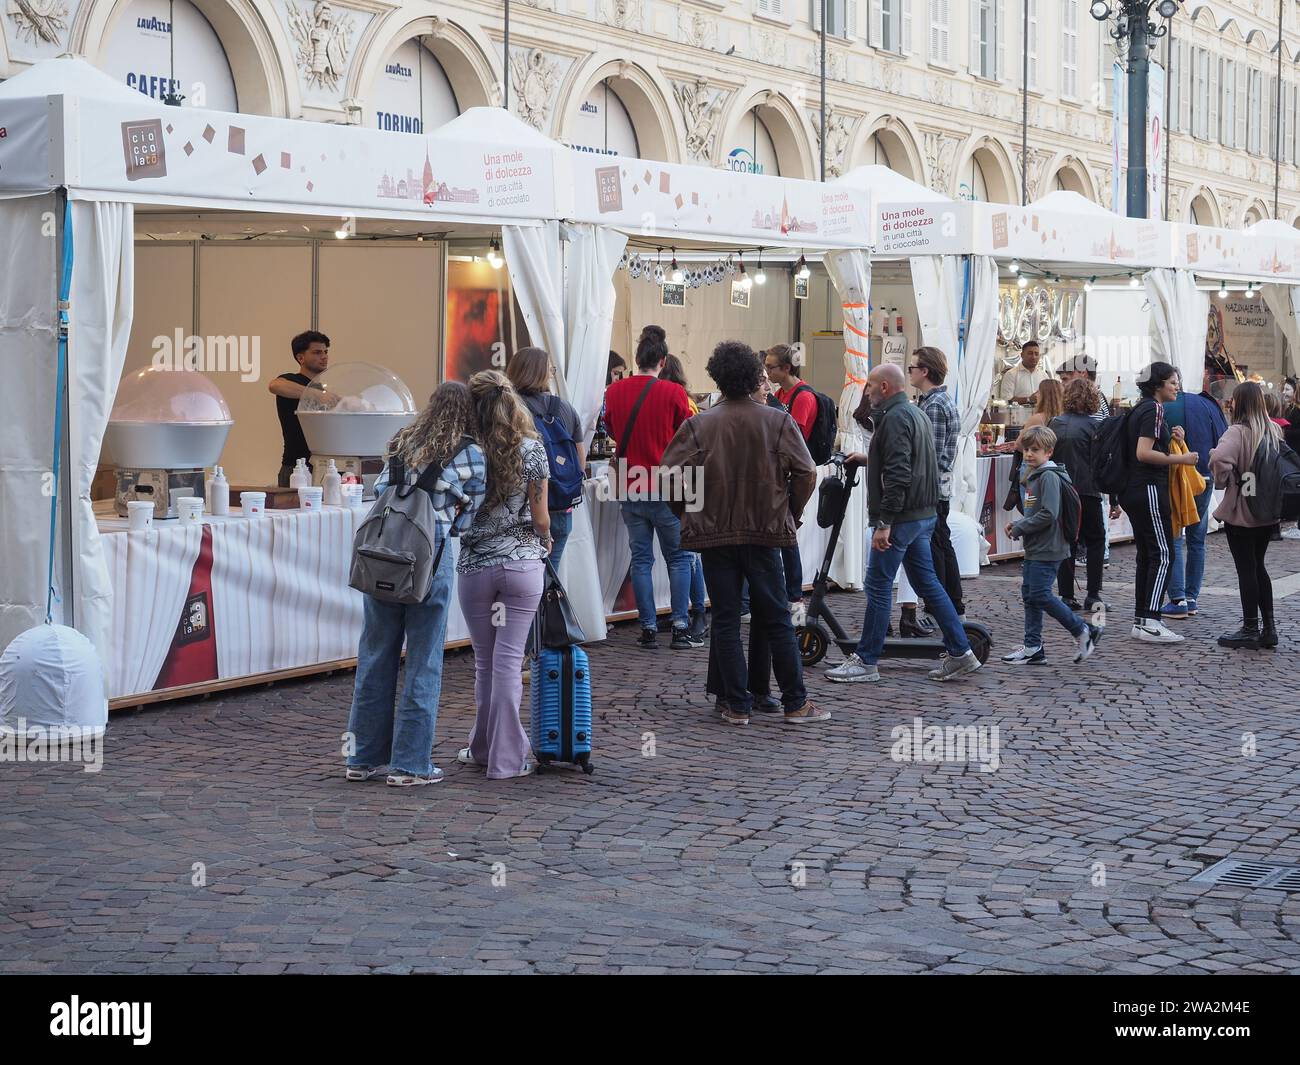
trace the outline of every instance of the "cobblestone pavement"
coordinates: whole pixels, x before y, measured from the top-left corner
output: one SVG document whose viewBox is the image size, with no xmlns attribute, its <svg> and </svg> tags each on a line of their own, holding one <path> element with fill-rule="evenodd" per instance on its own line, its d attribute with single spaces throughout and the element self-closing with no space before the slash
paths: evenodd
<svg viewBox="0 0 1300 1065">
<path fill-rule="evenodd" d="M 967 599 L 996 635 L 995 659 L 965 684 L 934 685 L 918 663 L 887 663 L 880 685 L 834 686 L 810 670 L 809 690 L 835 714 L 828 724 L 796 728 L 756 717 L 747 728 L 723 726 L 702 694 L 706 654 L 637 651 L 634 626 L 623 625 L 593 651 L 599 770 L 493 783 L 453 760 L 471 719 L 469 654 L 449 655 L 435 758 L 448 774 L 441 785 L 405 791 L 343 781 L 337 751 L 351 695 L 351 673 L 293 682 L 115 715 L 101 774 L 66 765 L 0 765 L 0 969 L 10 972 L 700 971 L 793 972 L 1300 972 L 1300 895 L 1189 884 L 1189 877 L 1228 854 L 1300 863 L 1295 655 L 1300 644 L 1299 595 L 1279 602 L 1283 644 L 1274 652 L 1223 652 L 1213 641 L 1239 611 L 1224 540 L 1213 536 L 1201 617 L 1176 624 L 1190 639 L 1171 650 L 1131 641 L 1121 615 L 1092 661 L 1073 667 L 1065 633 L 1047 621 L 1052 667 L 1014 670 L 995 660 L 1019 639 L 1018 566 L 988 568 Z M 891 730 L 921 715 L 927 725 L 998 725 L 1001 767 L 891 761 Z M 1127 607 L 1133 549 L 1115 547 L 1108 598 Z M 1300 543 L 1284 542 L 1269 551 L 1276 576 L 1300 572 Z M 834 605 L 856 625 L 861 597 L 842 595 Z M 1254 734 L 1257 754 L 1243 757 L 1244 734 Z M 193 886 L 195 863 L 204 863 L 206 886 Z"/>
</svg>

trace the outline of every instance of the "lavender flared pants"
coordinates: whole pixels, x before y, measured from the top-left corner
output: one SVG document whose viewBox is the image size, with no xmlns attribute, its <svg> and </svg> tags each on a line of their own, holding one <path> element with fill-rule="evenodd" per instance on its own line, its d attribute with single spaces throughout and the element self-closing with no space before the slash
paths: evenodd
<svg viewBox="0 0 1300 1065">
<path fill-rule="evenodd" d="M 522 662 L 527 638 L 543 589 L 544 565 L 541 560 L 514 561 L 458 576 L 459 602 L 470 633 L 475 659 L 475 688 L 477 717 L 468 742 L 473 760 L 486 767 L 488 779 L 515 777 L 525 769 L 531 746 L 519 718 L 522 693 Z"/>
</svg>

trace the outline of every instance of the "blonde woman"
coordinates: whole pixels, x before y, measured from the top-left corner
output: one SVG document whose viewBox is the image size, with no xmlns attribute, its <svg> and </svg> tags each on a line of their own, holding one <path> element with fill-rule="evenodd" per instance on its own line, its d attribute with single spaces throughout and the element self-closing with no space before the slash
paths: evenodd
<svg viewBox="0 0 1300 1065">
<path fill-rule="evenodd" d="M 1060 382 L 1054 379 L 1046 379 L 1040 383 L 1036 395 L 1034 412 L 1030 415 L 1021 431 L 1020 436 L 1029 428 L 1037 425 L 1046 426 L 1055 418 L 1064 413 L 1064 390 Z M 1023 451 L 1017 437 L 1017 450 Z"/>
<path fill-rule="evenodd" d="M 348 730 L 354 739 L 355 751 L 347 760 L 346 780 L 364 782 L 389 767 L 388 785 L 404 787 L 434 783 L 444 775 L 431 761 L 442 674 L 445 632 L 453 579 L 452 552 L 444 550 L 429 592 L 423 602 L 403 606 L 363 596 L 363 623 Z M 437 388 L 423 412 L 390 442 L 389 467 L 376 485 L 381 494 L 391 473 L 422 475 L 431 464 L 443 469 L 429 493 L 437 516 L 435 552 L 448 536 L 461 536 L 472 522 L 487 490 L 487 469 L 483 452 L 472 438 L 478 430 L 470 390 L 460 382 L 446 382 Z M 405 682 L 400 701 L 395 705 L 396 684 L 404 639 L 407 647 Z"/>
<path fill-rule="evenodd" d="M 1232 395 L 1233 421 L 1210 454 L 1210 467 L 1215 487 L 1224 489 L 1224 497 L 1214 513 L 1215 518 L 1224 523 L 1226 536 L 1238 575 L 1243 621 L 1240 630 L 1218 637 L 1219 645 L 1234 648 L 1274 648 L 1278 645 L 1271 581 L 1264 564 L 1266 551 L 1277 522 L 1261 521 L 1252 511 L 1242 489 L 1242 481 L 1249 478 L 1259 448 L 1271 449 L 1276 455 L 1282 436 L 1280 428 L 1269 418 L 1263 393 L 1258 384 L 1246 382 L 1237 385 Z"/>
<path fill-rule="evenodd" d="M 488 778 L 499 779 L 530 775 L 535 769 L 528 740 L 519 718 L 522 689 L 521 669 L 527 637 L 543 589 L 544 561 L 552 546 L 548 500 L 549 466 L 546 451 L 536 433 L 531 417 L 504 373 L 487 369 L 469 379 L 487 466 L 487 495 L 470 528 L 463 535 L 458 565 L 460 605 L 470 631 L 475 658 L 475 692 L 477 715 L 467 748 L 460 751 L 458 761 L 485 766 Z"/>
</svg>

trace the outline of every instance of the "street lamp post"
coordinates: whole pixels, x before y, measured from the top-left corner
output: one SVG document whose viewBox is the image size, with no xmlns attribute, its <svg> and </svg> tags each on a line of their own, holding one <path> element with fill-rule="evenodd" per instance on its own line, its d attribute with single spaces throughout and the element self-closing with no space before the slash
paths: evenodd
<svg viewBox="0 0 1300 1065">
<path fill-rule="evenodd" d="M 1128 41 L 1128 85 L 1127 214 L 1131 217 L 1147 217 L 1147 175 L 1146 142 L 1149 53 L 1156 40 L 1168 32 L 1167 22 L 1178 12 L 1181 0 L 1115 0 L 1116 6 L 1113 10 L 1110 0 L 1093 0 L 1089 10 L 1093 18 L 1104 23 L 1114 18 L 1114 24 L 1108 31 L 1116 41 Z M 1153 7 L 1155 15 L 1162 21 L 1152 20 Z"/>
</svg>

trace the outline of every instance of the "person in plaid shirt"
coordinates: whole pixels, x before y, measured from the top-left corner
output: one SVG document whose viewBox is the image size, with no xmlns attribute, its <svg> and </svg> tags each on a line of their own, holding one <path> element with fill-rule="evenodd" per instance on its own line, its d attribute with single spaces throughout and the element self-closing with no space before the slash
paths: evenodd
<svg viewBox="0 0 1300 1065">
<path fill-rule="evenodd" d="M 454 573 L 453 552 L 445 550 L 425 601 L 408 605 L 388 603 L 363 595 L 363 623 L 348 731 L 347 781 L 366 781 L 388 768 L 387 784 L 403 787 L 437 782 L 443 774 L 430 760 L 441 687 L 445 633 Z M 389 445 L 390 457 L 401 461 L 408 475 L 420 476 L 431 463 L 444 467 L 430 494 L 436 514 L 434 551 L 448 538 L 467 531 L 487 493 L 487 465 L 483 451 L 473 439 L 478 430 L 471 393 L 462 382 L 447 382 L 439 386 L 415 422 L 398 433 Z M 408 650 L 404 689 L 395 706 L 396 684 L 404 639 Z M 388 485 L 388 467 L 376 482 L 377 495 Z"/>
<path fill-rule="evenodd" d="M 937 505 L 937 518 L 931 542 L 931 552 L 937 577 L 950 598 L 959 617 L 964 621 L 965 610 L 960 572 L 947 521 L 953 492 L 953 470 L 960 431 L 960 418 L 956 406 L 945 385 L 948 367 L 945 355 L 935 347 L 924 346 L 915 350 L 908 366 L 910 383 L 919 393 L 918 404 L 927 415 L 933 428 L 936 455 L 940 477 L 940 499 Z M 928 602 L 927 612 L 933 613 Z"/>
</svg>

